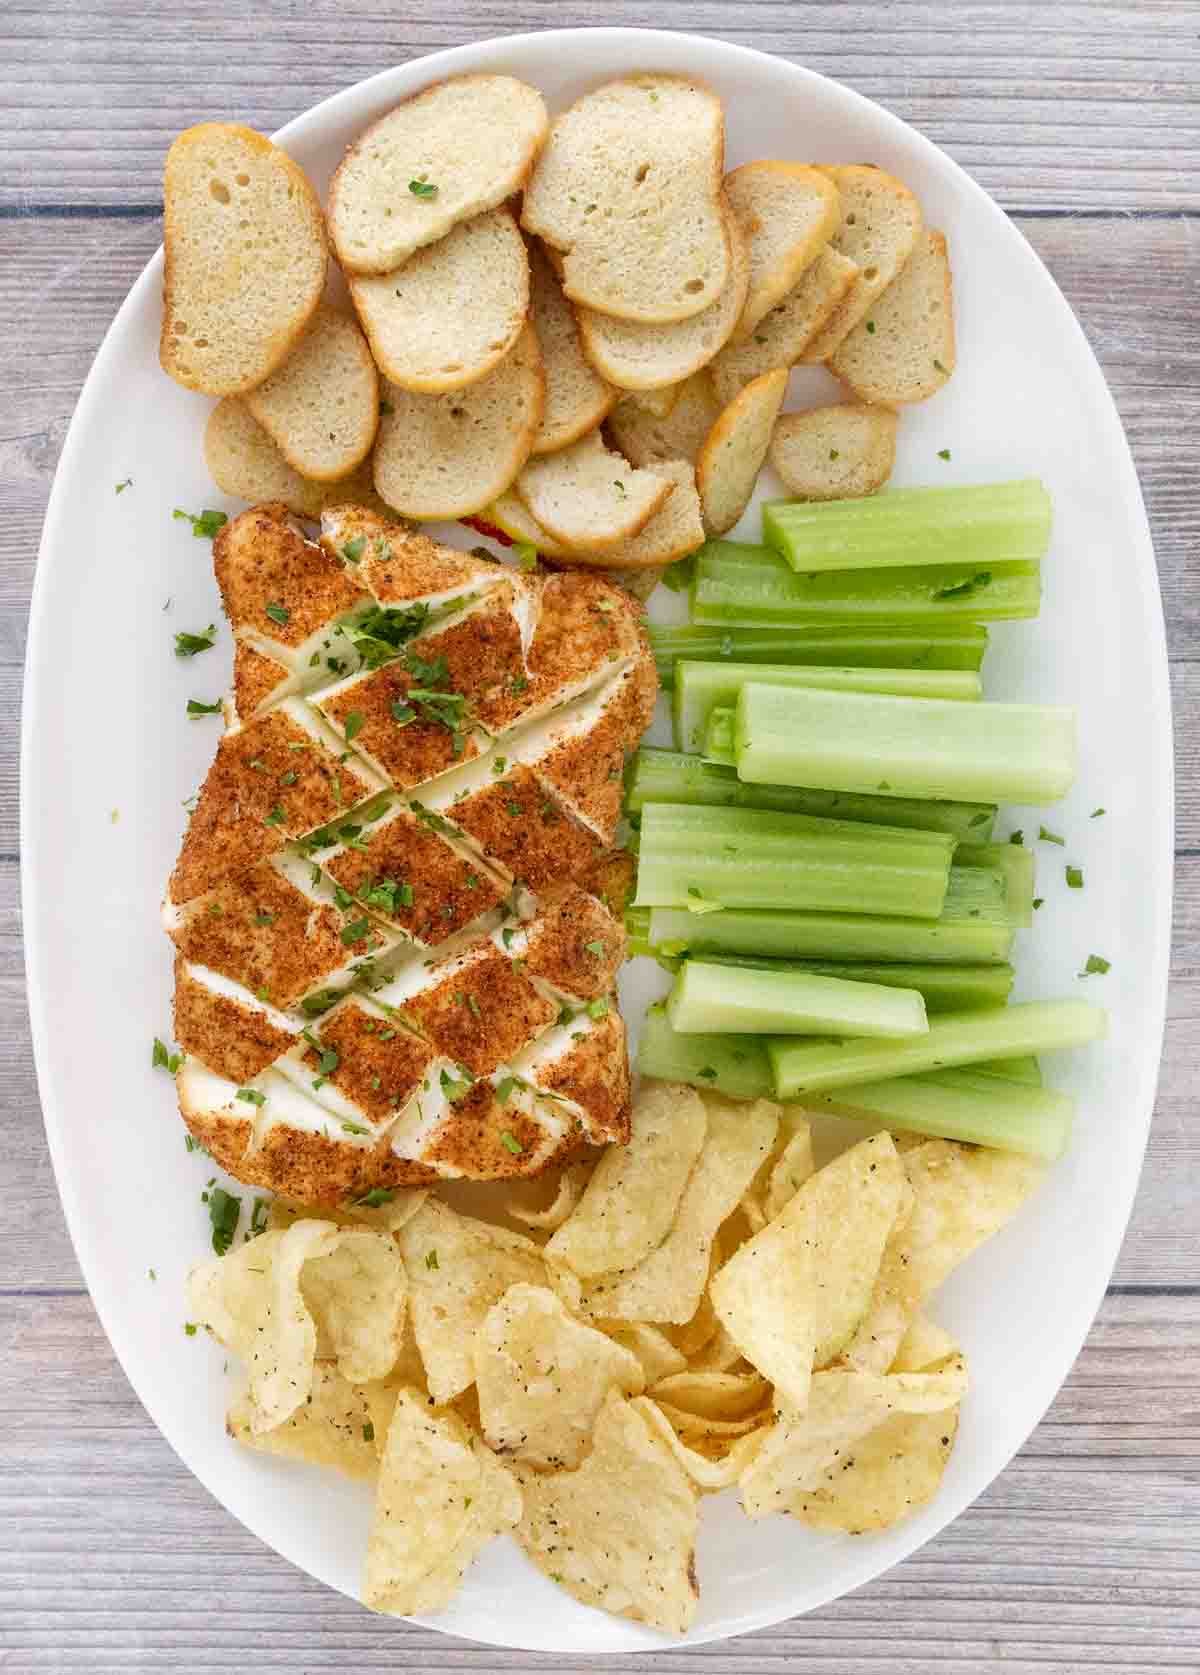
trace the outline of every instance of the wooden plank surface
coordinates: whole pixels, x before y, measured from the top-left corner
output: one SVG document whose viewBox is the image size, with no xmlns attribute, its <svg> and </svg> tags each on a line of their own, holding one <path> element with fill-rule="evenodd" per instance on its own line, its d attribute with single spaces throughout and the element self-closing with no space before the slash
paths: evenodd
<svg viewBox="0 0 1200 1675">
<path fill-rule="evenodd" d="M 1079 313 L 1115 393 L 1138 462 L 1160 559 L 1176 704 L 1179 780 L 1174 978 L 1159 1102 L 1136 1210 L 1109 1296 L 1076 1369 L 1035 1436 L 982 1500 L 909 1563 L 826 1610 L 733 1643 L 672 1656 L 672 1669 L 741 1675 L 803 1667 L 829 1675 L 1005 1670 L 1060 1675 L 1093 1668 L 1115 1675 L 1200 1667 L 1200 1168 L 1200 702 L 1200 7 L 1172 0 L 1128 4 L 661 2 L 653 23 L 725 35 L 833 74 L 916 123 L 975 174 L 1015 216 Z M 0 1152 L 5 1195 L 0 1240 L 0 1664 L 5 1675 L 52 1671 L 209 1670 L 251 1663 L 265 1671 L 645 1669 L 645 1659 L 577 1660 L 497 1653 L 374 1618 L 292 1570 L 227 1516 L 172 1456 L 126 1385 L 80 1285 L 43 1145 L 24 1007 L 17 880 L 16 723 L 27 604 L 45 500 L 76 395 L 117 304 L 158 241 L 158 173 L 168 137 L 200 116 L 235 116 L 267 130 L 362 75 L 445 44 L 532 27 L 650 21 L 636 6 L 453 0 L 446 7 L 279 0 L 252 8 L 211 0 L 147 9 L 117 0 L 49 0 L 0 8 L 0 704 L 9 724 L 0 727 Z"/>
</svg>

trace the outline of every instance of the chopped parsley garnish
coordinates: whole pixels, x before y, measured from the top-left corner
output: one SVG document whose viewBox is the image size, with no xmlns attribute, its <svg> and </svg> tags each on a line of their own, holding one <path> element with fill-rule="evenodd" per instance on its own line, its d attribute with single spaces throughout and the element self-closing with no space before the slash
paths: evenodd
<svg viewBox="0 0 1200 1675">
<path fill-rule="evenodd" d="M 163 1068 L 171 1074 L 175 1074 L 183 1060 L 183 1055 L 179 1053 L 171 1053 L 160 1039 L 156 1037 L 153 1041 L 152 1054 L 152 1068 Z"/>
<path fill-rule="evenodd" d="M 189 658 L 209 649 L 215 644 L 216 628 L 215 624 L 210 624 L 206 630 L 199 634 L 178 631 L 175 635 L 175 655 L 179 658 Z"/>
<path fill-rule="evenodd" d="M 346 715 L 343 726 L 345 741 L 349 744 L 361 730 L 366 719 L 361 712 L 351 711 Z"/>
<path fill-rule="evenodd" d="M 366 548 L 366 537 L 362 534 L 345 541 L 340 550 L 341 556 L 349 563 L 355 564 L 360 561 Z"/>
<path fill-rule="evenodd" d="M 115 494 L 119 495 L 126 489 L 132 485 L 133 481 L 132 477 L 129 477 L 116 484 L 114 488 Z"/>
<path fill-rule="evenodd" d="M 444 1068 L 439 1077 L 441 1089 L 451 1103 L 456 1103 L 469 1093 L 472 1079 L 454 1079 Z"/>
<path fill-rule="evenodd" d="M 610 1009 L 609 1000 L 605 997 L 598 997 L 587 1004 L 586 1010 L 589 1017 L 594 1020 L 599 1020 L 606 1016 Z"/>
<path fill-rule="evenodd" d="M 265 605 L 265 613 L 271 620 L 280 625 L 286 625 L 290 619 L 290 610 L 281 604 L 272 602 Z"/>
<path fill-rule="evenodd" d="M 704 1066 L 697 1073 L 700 1077 L 706 1080 L 714 1080 L 718 1077 L 716 1069 L 710 1066 Z"/>
<path fill-rule="evenodd" d="M 1009 834 L 1009 844 L 1023 846 L 1024 839 L 1022 830 L 1018 829 Z"/>
<path fill-rule="evenodd" d="M 1106 809 L 1102 806 L 1101 806 L 1094 809 L 1091 813 L 1090 818 L 1094 819 L 1105 815 Z"/>
<path fill-rule="evenodd" d="M 951 457 L 951 451 L 947 448 L 938 450 L 938 457 L 944 461 L 950 461 Z"/>
<path fill-rule="evenodd" d="M 237 1098 L 261 1108 L 266 1102 L 266 1097 L 261 1091 L 247 1087 L 237 1089 Z"/>
<path fill-rule="evenodd" d="M 280 806 L 276 803 L 267 816 L 263 817 L 263 824 L 270 827 L 283 825 L 286 819 L 284 812 Z"/>
<path fill-rule="evenodd" d="M 596 958 L 602 958 L 605 952 L 605 943 L 601 940 L 588 941 L 584 946 L 586 952 Z"/>
<path fill-rule="evenodd" d="M 539 555 L 537 547 L 531 543 L 523 542 L 516 542 L 513 547 L 513 555 L 521 572 L 531 572 L 536 570 Z"/>
<path fill-rule="evenodd" d="M 343 945 L 349 946 L 363 939 L 368 933 L 370 929 L 370 919 L 362 917 L 343 927 L 340 933 L 340 939 Z"/>
<path fill-rule="evenodd" d="M 413 903 L 414 896 L 412 886 L 408 883 L 391 880 L 382 880 L 360 891 L 359 896 L 365 905 L 377 908 L 394 915 L 400 907 L 410 907 Z"/>
<path fill-rule="evenodd" d="M 191 1322 L 184 1322 L 184 1328 L 185 1334 L 190 1337 L 196 1336 L 198 1329 L 197 1323 Z"/>
<path fill-rule="evenodd" d="M 254 915 L 254 923 L 258 926 L 269 926 L 273 924 L 277 916 L 274 912 L 266 911 L 258 912 Z"/>
<path fill-rule="evenodd" d="M 174 520 L 186 521 L 191 524 L 193 536 L 200 538 L 212 539 L 228 520 L 226 513 L 212 509 L 205 509 L 197 516 L 176 507 L 172 515 Z"/>
<path fill-rule="evenodd" d="M 439 1268 L 438 1256 L 436 1248 L 431 1248 L 427 1253 L 425 1259 L 425 1264 L 426 1268 L 436 1272 Z"/>
<path fill-rule="evenodd" d="M 270 1200 L 256 1195 L 252 1207 L 248 1237 L 256 1237 L 267 1231 Z"/>
<path fill-rule="evenodd" d="M 1040 841 L 1051 843 L 1060 846 L 1065 846 L 1065 838 L 1049 830 L 1044 825 L 1039 827 L 1038 837 Z"/>
<path fill-rule="evenodd" d="M 1065 869 L 1066 882 L 1069 888 L 1076 889 L 1082 889 L 1084 885 L 1084 876 L 1081 868 L 1073 865 L 1067 865 Z"/>
<path fill-rule="evenodd" d="M 524 1151 L 523 1145 L 508 1131 L 502 1131 L 500 1138 L 503 1145 L 512 1155 L 521 1155 Z"/>
<path fill-rule="evenodd" d="M 511 696 L 521 696 L 529 689 L 529 679 L 523 675 L 512 676 L 509 682 L 509 692 Z"/>
<path fill-rule="evenodd" d="M 495 1098 L 500 1105 L 506 1105 L 514 1090 L 519 1086 L 519 1079 L 512 1076 L 504 1077 L 495 1087 Z"/>
<path fill-rule="evenodd" d="M 932 592 L 930 597 L 934 600 L 960 598 L 968 597 L 990 584 L 992 577 L 991 572 L 982 571 L 957 583 L 949 584 Z"/>
<path fill-rule="evenodd" d="M 217 714 L 221 714 L 223 706 L 220 700 L 210 703 L 190 698 L 187 702 L 186 712 L 189 717 L 194 717 Z"/>
<path fill-rule="evenodd" d="M 686 592 L 691 585 L 694 574 L 694 555 L 688 555 L 668 565 L 664 570 L 660 578 L 661 582 L 672 592 Z"/>
<path fill-rule="evenodd" d="M 419 801 L 411 800 L 409 806 L 420 821 L 429 826 L 431 830 L 453 837 L 459 835 L 451 823 Z"/>
<path fill-rule="evenodd" d="M 393 1201 L 394 1191 L 378 1187 L 371 1189 L 361 1197 L 353 1201 L 356 1207 L 377 1208 Z"/>
<path fill-rule="evenodd" d="M 374 1441 L 375 1437 L 375 1430 L 372 1422 L 368 1421 L 362 1427 L 362 1434 L 364 1442 L 370 1443 Z"/>
<path fill-rule="evenodd" d="M 427 176 L 422 175 L 408 181 L 408 189 L 414 197 L 424 200 L 430 200 L 436 197 L 439 189 L 437 185 L 428 181 Z"/>
<path fill-rule="evenodd" d="M 313 1017 L 320 1016 L 331 1008 L 341 997 L 339 991 L 326 988 L 304 997 L 301 1001 L 301 1009 L 306 1016 Z"/>
<path fill-rule="evenodd" d="M 1032 908 L 1035 910 L 1040 909 L 1044 902 L 1044 898 L 1040 897 L 1035 897 L 1032 901 Z"/>
<path fill-rule="evenodd" d="M 231 1247 L 241 1212 L 241 1198 L 231 1194 L 219 1187 L 213 1187 L 209 1195 L 208 1209 L 212 1230 L 212 1248 L 218 1256 L 224 1255 Z"/>
<path fill-rule="evenodd" d="M 1104 957 L 1091 953 L 1087 958 L 1084 968 L 1078 973 L 1080 977 L 1091 975 L 1105 975 L 1111 970 L 1111 962 Z"/>
<path fill-rule="evenodd" d="M 334 1047 L 320 1049 L 319 1070 L 323 1076 L 329 1076 L 337 1070 L 340 1062 L 340 1055 Z"/>
<path fill-rule="evenodd" d="M 360 1136 L 369 1134 L 370 1130 L 368 1128 L 348 1120 L 343 1120 L 341 1124 L 342 1129 L 346 1134 L 354 1136 Z"/>
<path fill-rule="evenodd" d="M 424 628 L 429 614 L 429 606 L 421 601 L 406 608 L 375 607 L 352 623 L 344 624 L 341 632 L 349 640 L 368 669 L 377 668 L 393 660 L 405 644 Z"/>
</svg>

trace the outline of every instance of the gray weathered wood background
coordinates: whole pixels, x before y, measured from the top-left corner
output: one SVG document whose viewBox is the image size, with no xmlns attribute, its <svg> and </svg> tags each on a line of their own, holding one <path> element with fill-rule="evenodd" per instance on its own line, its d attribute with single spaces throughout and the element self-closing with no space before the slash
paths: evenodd
<svg viewBox="0 0 1200 1675">
<path fill-rule="evenodd" d="M 0 703 L 0 1249 L 0 1670 L 25 1671 L 264 1671 L 643 1669 L 644 1659 L 570 1660 L 491 1652 L 374 1617 L 302 1576 L 247 1534 L 192 1480 L 152 1427 L 113 1359 L 80 1281 L 44 1149 L 23 999 L 17 871 L 17 723 L 26 611 L 44 506 L 72 407 L 104 329 L 159 237 L 159 167 L 169 137 L 200 117 L 236 117 L 268 131 L 326 95 L 383 67 L 456 42 L 541 26 L 629 22 L 715 33 L 790 57 L 845 81 L 924 129 L 993 192 L 1042 254 L 1077 312 L 1103 364 L 1129 433 L 1149 505 L 1163 583 L 1175 694 L 1180 786 L 1174 983 L 1157 1115 L 1134 1219 L 1101 1315 L 1065 1388 L 1027 1447 L 979 1503 L 905 1566 L 831 1607 L 752 1637 L 672 1657 L 678 1675 L 761 1675 L 780 1669 L 956 1675 L 994 1667 L 1031 1675 L 1200 1669 L 1200 773 L 1200 5 L 1194 0 L 809 3 L 805 0 L 661 0 L 652 9 L 624 0 L 445 0 L 373 5 L 361 0 L 188 0 L 146 5 L 113 0 L 0 1 Z"/>
</svg>

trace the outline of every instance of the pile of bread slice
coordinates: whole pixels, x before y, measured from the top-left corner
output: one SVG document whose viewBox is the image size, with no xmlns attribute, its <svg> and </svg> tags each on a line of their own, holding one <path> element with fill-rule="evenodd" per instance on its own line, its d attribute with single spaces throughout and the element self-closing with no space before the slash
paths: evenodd
<svg viewBox="0 0 1200 1675">
<path fill-rule="evenodd" d="M 248 128 L 208 123 L 182 133 L 167 155 L 163 367 L 184 385 L 221 398 L 207 425 L 206 458 L 217 485 L 237 499 L 281 501 L 302 517 L 348 500 L 419 522 L 478 518 L 552 562 L 652 572 L 735 525 L 768 458 L 791 493 L 814 499 L 873 493 L 891 473 L 898 407 L 934 395 L 955 367 L 948 248 L 904 183 L 878 167 L 761 160 L 725 172 L 723 107 L 717 93 L 693 77 L 642 72 L 594 88 L 551 122 L 540 92 L 510 75 L 472 74 L 437 83 L 403 101 L 359 135 L 333 176 L 325 212 L 302 169 L 280 149 Z M 782 413 L 791 366 L 824 362 L 850 399 L 797 413 Z M 351 306 L 329 285 L 331 245 Z"/>
</svg>

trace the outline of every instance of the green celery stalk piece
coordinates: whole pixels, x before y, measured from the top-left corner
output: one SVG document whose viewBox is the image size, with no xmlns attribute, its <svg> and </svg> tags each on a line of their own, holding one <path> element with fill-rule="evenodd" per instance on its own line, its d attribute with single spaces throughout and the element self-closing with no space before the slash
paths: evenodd
<svg viewBox="0 0 1200 1675">
<path fill-rule="evenodd" d="M 1039 1061 L 1033 1054 L 1018 1057 L 980 1061 L 971 1066 L 973 1074 L 986 1074 L 1031 1086 L 1043 1086 L 1043 1077 Z"/>
<path fill-rule="evenodd" d="M 906 1039 L 928 1032 L 925 1004 L 918 990 L 775 968 L 726 966 L 689 958 L 684 963 L 666 1003 L 670 1025 L 679 1033 L 781 1034 L 811 1036 L 852 1036 Z"/>
<path fill-rule="evenodd" d="M 709 763 L 698 756 L 644 746 L 634 757 L 628 780 L 626 810 L 637 815 L 647 803 L 661 801 L 713 806 L 757 807 L 879 824 L 949 832 L 960 840 L 989 841 L 996 812 L 996 805 L 840 793 L 805 788 L 744 785 L 731 768 Z"/>
<path fill-rule="evenodd" d="M 745 664 L 802 665 L 980 670 L 987 643 L 987 628 L 972 622 L 948 620 L 925 624 L 879 622 L 865 625 L 846 623 L 794 628 L 725 628 L 688 624 L 647 624 L 647 631 L 663 688 L 671 689 L 678 660 L 725 660 Z"/>
<path fill-rule="evenodd" d="M 946 620 L 970 622 L 1035 618 L 1040 607 L 1040 567 L 1036 561 L 1016 561 L 988 566 L 960 565 L 796 574 L 778 555 L 763 547 L 740 547 L 730 542 L 710 542 L 697 553 L 691 601 L 692 622 L 703 626 L 752 629 L 809 627 L 836 622 L 865 628 L 887 622 L 920 625 Z"/>
<path fill-rule="evenodd" d="M 816 960 L 785 961 L 745 955 L 711 954 L 704 957 L 715 965 L 798 972 L 919 991 L 930 1015 L 968 1011 L 1007 1004 L 1015 976 L 1012 964 L 929 964 L 925 963 Z"/>
<path fill-rule="evenodd" d="M 662 803 L 647 805 L 641 817 L 636 906 L 682 906 L 699 915 L 730 907 L 820 911 L 863 911 L 907 917 L 936 918 L 944 903 L 954 840 L 947 834 L 737 808 L 708 808 Z"/>
<path fill-rule="evenodd" d="M 722 953 L 781 958 L 830 957 L 930 963 L 995 963 L 1009 960 L 1014 936 L 1006 905 L 1004 879 L 989 869 L 962 869 L 951 866 L 943 911 L 937 919 L 904 919 L 875 914 L 733 910 L 699 914 L 687 910 L 655 907 L 636 931 L 658 955 Z M 647 909 L 632 908 L 626 914 L 642 914 Z"/>
<path fill-rule="evenodd" d="M 681 1082 L 736 1098 L 751 1099 L 771 1097 L 772 1081 L 770 1067 L 762 1044 L 753 1037 L 681 1035 L 673 1030 L 662 1006 L 651 1006 L 643 1021 L 636 1064 L 642 1076 Z"/>
<path fill-rule="evenodd" d="M 954 863 L 959 866 L 995 868 L 1005 876 L 1009 914 L 1013 925 L 1020 928 L 1028 928 L 1032 925 L 1034 912 L 1033 904 L 1036 893 L 1036 857 L 1032 848 L 1007 842 L 999 843 L 981 840 L 960 843 L 955 852 Z"/>
<path fill-rule="evenodd" d="M 832 1092 L 805 1093 L 804 1102 L 809 1109 L 873 1123 L 892 1129 L 1013 1151 L 1051 1162 L 1061 1157 L 1067 1146 L 1074 1114 L 1074 1101 L 1066 1094 L 964 1070 L 949 1070 L 844 1087 Z"/>
<path fill-rule="evenodd" d="M 1003 1008 L 933 1019 L 926 1035 L 906 1042 L 847 1039 L 826 1045 L 779 1037 L 766 1040 L 778 1098 L 787 1099 L 811 1092 L 971 1064 L 976 1061 L 1082 1046 L 1103 1036 L 1108 1023 L 1104 1011 L 1082 1000 L 1028 1002 Z"/>
<path fill-rule="evenodd" d="M 1041 705 L 988 703 L 969 704 L 865 694 L 781 689 L 749 682 L 741 687 L 737 711 L 736 737 L 738 778 L 756 783 L 806 785 L 828 789 L 921 797 L 1039 804 L 1058 800 L 1070 789 L 1076 765 L 1076 728 L 1074 710 Z"/>
<path fill-rule="evenodd" d="M 965 563 L 981 571 L 996 562 L 1043 559 L 1048 551 L 1051 527 L 1051 501 L 1045 487 L 1037 478 L 986 484 L 895 489 L 861 499 L 821 502 L 774 500 L 763 505 L 764 542 L 783 556 L 795 571 L 806 573 Z"/>
<path fill-rule="evenodd" d="M 817 687 L 825 690 L 863 692 L 960 701 L 978 701 L 983 694 L 979 675 L 970 671 L 910 669 L 888 670 L 822 666 L 794 666 L 684 659 L 676 664 L 672 700 L 674 743 L 680 751 L 712 753 L 704 749 L 708 720 L 715 709 L 730 709 L 736 705 L 738 692 L 745 681 L 787 688 Z"/>
<path fill-rule="evenodd" d="M 709 711 L 702 746 L 704 760 L 715 765 L 736 768 L 736 711 L 730 708 L 716 708 Z"/>
</svg>

